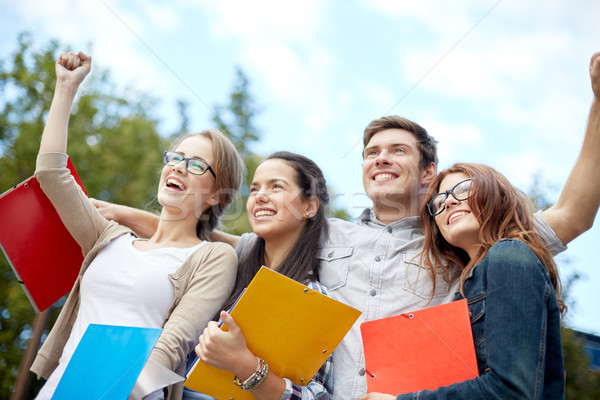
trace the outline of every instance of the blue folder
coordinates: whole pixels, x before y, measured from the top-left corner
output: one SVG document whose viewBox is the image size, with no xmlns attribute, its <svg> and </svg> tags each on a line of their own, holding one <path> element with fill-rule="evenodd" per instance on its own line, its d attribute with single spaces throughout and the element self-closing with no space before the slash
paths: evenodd
<svg viewBox="0 0 600 400">
<path fill-rule="evenodd" d="M 127 399 L 159 336 L 162 329 L 90 324 L 83 336 L 70 361 L 59 383 L 52 399 Z"/>
</svg>

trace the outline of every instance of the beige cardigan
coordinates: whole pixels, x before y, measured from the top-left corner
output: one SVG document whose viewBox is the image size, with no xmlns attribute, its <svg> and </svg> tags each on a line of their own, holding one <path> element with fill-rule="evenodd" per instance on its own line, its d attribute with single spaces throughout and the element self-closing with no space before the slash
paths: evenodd
<svg viewBox="0 0 600 400">
<path fill-rule="evenodd" d="M 183 376 L 185 371 L 186 356 L 193 350 L 201 333 L 206 325 L 220 309 L 232 291 L 236 276 L 237 258 L 233 248 L 223 243 L 208 243 L 194 252 L 179 269 L 169 276 L 175 292 L 174 301 L 163 323 L 163 330 L 150 356 L 153 360 Z M 67 155 L 59 153 L 47 153 L 38 156 L 35 175 L 45 193 L 51 201 L 69 231 L 81 247 L 85 257 L 78 277 L 50 333 L 40 349 L 31 369 L 39 377 L 48 378 L 57 365 L 77 315 L 79 306 L 81 278 L 96 255 L 113 239 L 131 230 L 101 216 L 74 180 L 66 167 Z M 178 399 L 182 397 L 183 383 L 168 388 L 167 399 Z"/>
</svg>

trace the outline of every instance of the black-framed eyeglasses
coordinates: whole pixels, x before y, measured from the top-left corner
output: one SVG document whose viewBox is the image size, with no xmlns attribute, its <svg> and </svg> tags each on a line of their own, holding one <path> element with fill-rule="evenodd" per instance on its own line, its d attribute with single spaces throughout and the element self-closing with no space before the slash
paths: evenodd
<svg viewBox="0 0 600 400">
<path fill-rule="evenodd" d="M 458 183 L 451 189 L 444 192 L 438 194 L 426 203 L 427 208 L 431 216 L 434 217 L 440 214 L 444 210 L 446 201 L 450 193 L 456 200 L 461 201 L 467 200 L 470 196 L 470 190 L 472 179 L 469 178 Z"/>
<path fill-rule="evenodd" d="M 168 150 L 164 151 L 163 158 L 163 163 L 170 166 L 174 166 L 182 162 L 182 161 L 186 161 L 186 169 L 191 173 L 197 175 L 202 175 L 209 171 L 213 176 L 216 180 L 216 174 L 208 163 L 201 159 L 197 158 L 190 158 L 186 157 L 180 153 L 175 151 Z"/>
</svg>

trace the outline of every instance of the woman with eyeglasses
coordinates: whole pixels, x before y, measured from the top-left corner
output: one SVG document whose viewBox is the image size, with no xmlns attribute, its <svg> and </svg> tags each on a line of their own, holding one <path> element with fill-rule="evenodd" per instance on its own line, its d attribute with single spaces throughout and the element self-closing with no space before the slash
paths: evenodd
<svg viewBox="0 0 600 400">
<path fill-rule="evenodd" d="M 552 256 L 533 229 L 531 201 L 502 175 L 491 167 L 477 164 L 459 163 L 441 172 L 429 185 L 426 196 L 429 200 L 422 208 L 420 214 L 425 237 L 421 261 L 432 278 L 441 271 L 451 280 L 452 271 L 445 259 L 459 267 L 459 290 L 454 300 L 467 299 L 478 366 L 479 377 L 434 390 L 393 396 L 371 393 L 360 399 L 470 399 L 562 399 L 564 394 L 564 372 L 560 332 L 561 314 L 567 310 L 560 298 L 560 278 Z"/>
<path fill-rule="evenodd" d="M 52 330 L 38 353 L 31 370 L 48 380 L 38 395 L 39 400 L 51 398 L 72 355 L 89 324 L 122 325 L 164 329 L 150 355 L 150 360 L 181 375 L 185 373 L 186 357 L 193 349 L 201 332 L 230 295 L 235 281 L 237 266 L 237 258 L 233 249 L 225 244 L 207 242 L 208 237 L 240 186 L 244 166 L 234 146 L 219 130 L 209 130 L 187 135 L 179 140 L 173 151 L 166 151 L 163 156 L 164 166 L 160 176 L 157 197 L 162 208 L 156 232 L 148 240 L 140 240 L 130 229 L 104 218 L 75 182 L 66 166 L 67 132 L 71 106 L 77 90 L 91 69 L 91 57 L 81 53 L 62 53 L 56 64 L 57 83 L 54 96 L 42 137 L 36 168 L 36 177 L 69 231 L 81 247 L 85 255 L 79 276 Z M 183 383 L 152 392 L 147 398 L 179 399 L 182 395 Z"/>
</svg>

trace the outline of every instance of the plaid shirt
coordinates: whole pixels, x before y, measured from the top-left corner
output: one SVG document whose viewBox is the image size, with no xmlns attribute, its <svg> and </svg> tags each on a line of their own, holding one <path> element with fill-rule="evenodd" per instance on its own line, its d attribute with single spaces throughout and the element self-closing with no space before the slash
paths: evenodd
<svg viewBox="0 0 600 400">
<path fill-rule="evenodd" d="M 311 380 L 306 386 L 302 386 L 295 384 L 287 378 L 282 378 L 285 380 L 286 386 L 280 400 L 295 400 L 304 399 L 302 400 L 314 399 L 325 400 L 330 398 L 333 393 L 333 369 L 332 356 L 330 356 L 321 367 Z M 318 282 L 307 282 L 306 286 L 323 294 L 329 296 L 327 289 L 323 285 Z"/>
</svg>

